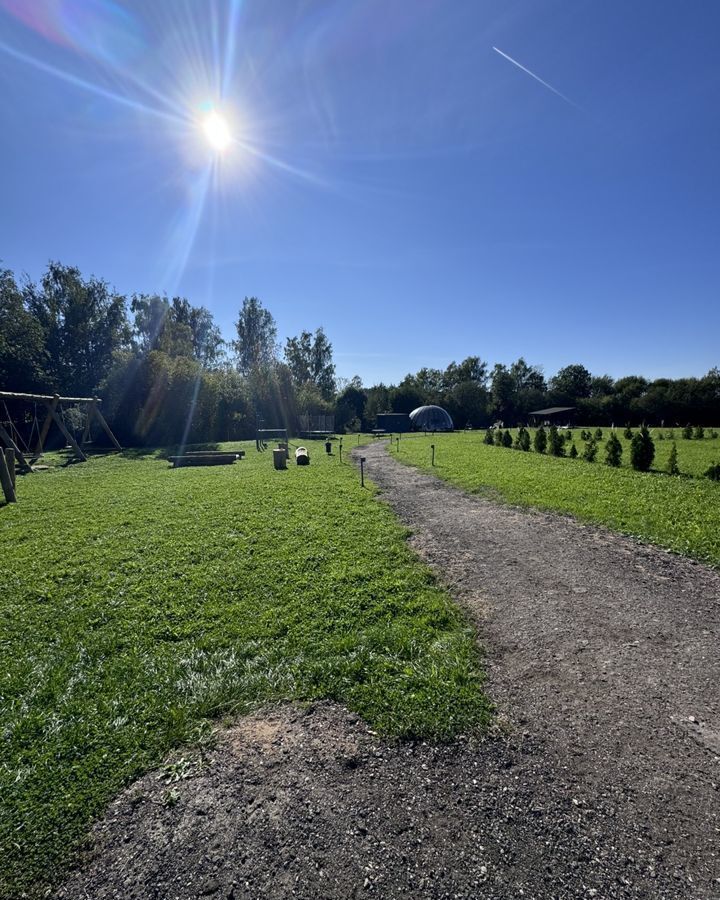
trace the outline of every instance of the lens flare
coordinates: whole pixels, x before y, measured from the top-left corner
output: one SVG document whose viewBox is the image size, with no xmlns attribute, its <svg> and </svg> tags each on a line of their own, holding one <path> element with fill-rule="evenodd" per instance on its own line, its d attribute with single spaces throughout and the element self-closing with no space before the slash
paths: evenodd
<svg viewBox="0 0 720 900">
<path fill-rule="evenodd" d="M 218 153 L 223 153 L 228 147 L 232 141 L 232 136 L 227 121 L 220 115 L 216 112 L 211 112 L 204 120 L 202 124 L 202 129 L 205 136 L 212 149 Z"/>
</svg>

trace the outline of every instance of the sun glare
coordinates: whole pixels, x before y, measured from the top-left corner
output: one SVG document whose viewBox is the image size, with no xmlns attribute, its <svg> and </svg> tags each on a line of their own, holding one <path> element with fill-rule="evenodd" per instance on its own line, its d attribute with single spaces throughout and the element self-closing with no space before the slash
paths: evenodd
<svg viewBox="0 0 720 900">
<path fill-rule="evenodd" d="M 230 131 L 227 121 L 220 115 L 216 112 L 211 112 L 204 120 L 202 124 L 202 128 L 206 139 L 213 150 L 218 153 L 223 153 L 228 147 L 232 141 L 232 137 Z"/>
</svg>

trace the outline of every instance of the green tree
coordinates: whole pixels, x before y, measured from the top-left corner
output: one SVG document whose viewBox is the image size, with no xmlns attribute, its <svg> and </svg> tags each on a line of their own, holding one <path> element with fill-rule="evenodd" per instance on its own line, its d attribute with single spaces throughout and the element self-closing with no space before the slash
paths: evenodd
<svg viewBox="0 0 720 900">
<path fill-rule="evenodd" d="M 3 389 L 24 392 L 31 392 L 49 388 L 45 373 L 46 357 L 43 330 L 38 320 L 27 310 L 22 293 L 15 281 L 13 274 L 8 270 L 0 270 L 0 384 Z"/>
<path fill-rule="evenodd" d="M 516 383 L 506 366 L 498 363 L 493 368 L 491 376 L 490 398 L 491 396 L 490 412 L 494 418 L 504 421 L 514 421 L 516 413 Z"/>
<path fill-rule="evenodd" d="M 524 452 L 530 451 L 530 435 L 527 429 L 523 426 L 521 426 L 518 431 L 516 438 L 516 448 Z"/>
<path fill-rule="evenodd" d="M 361 381 L 358 377 L 345 387 L 336 400 L 335 413 L 335 426 L 337 431 L 342 431 L 350 427 L 357 431 L 360 427 L 364 416 L 368 396 L 362 387 Z"/>
<path fill-rule="evenodd" d="M 669 456 L 666 470 L 669 475 L 675 476 L 680 474 L 676 443 L 673 442 L 670 454 Z"/>
<path fill-rule="evenodd" d="M 250 374 L 256 369 L 271 365 L 277 361 L 277 329 L 275 321 L 270 312 L 264 308 L 260 300 L 254 297 L 245 297 L 236 324 L 237 340 L 233 342 L 238 370 L 244 374 Z"/>
<path fill-rule="evenodd" d="M 304 330 L 299 336 L 287 339 L 285 349 L 285 359 L 297 386 L 309 384 L 314 385 L 326 401 L 332 399 L 335 389 L 335 367 L 332 361 L 332 346 L 325 334 L 321 326 L 313 334 Z"/>
<path fill-rule="evenodd" d="M 127 347 L 130 340 L 130 331 L 127 319 L 125 298 L 111 290 L 107 283 L 94 277 L 84 280 L 77 268 L 51 262 L 39 285 L 28 285 L 26 292 L 27 306 L 42 329 L 47 357 L 47 376 L 50 386 L 60 393 L 89 395 L 96 391 L 112 365 L 113 354 Z"/>
<path fill-rule="evenodd" d="M 416 385 L 411 377 L 410 380 L 406 379 L 399 385 L 390 391 L 390 400 L 393 411 L 399 413 L 406 413 L 408 414 L 418 407 L 426 404 L 426 396 Z"/>
<path fill-rule="evenodd" d="M 598 376 L 592 376 L 590 380 L 590 396 L 594 398 L 610 396 L 614 393 L 614 381 L 612 377 L 608 375 L 602 375 Z"/>
<path fill-rule="evenodd" d="M 444 393 L 451 391 L 458 385 L 469 382 L 479 385 L 484 386 L 488 377 L 488 364 L 476 356 L 470 356 L 457 365 L 453 360 L 448 366 L 442 376 L 442 389 Z"/>
<path fill-rule="evenodd" d="M 586 440 L 582 456 L 585 461 L 592 463 L 595 461 L 597 454 L 597 441 L 591 437 Z"/>
<path fill-rule="evenodd" d="M 488 394 L 486 388 L 480 383 L 476 381 L 461 381 L 452 388 L 449 395 L 444 399 L 444 405 L 457 425 L 470 425 L 477 427 L 487 424 L 488 418 L 487 410 Z"/>
<path fill-rule="evenodd" d="M 578 399 L 591 397 L 592 377 L 589 371 L 583 366 L 579 364 L 573 364 L 560 369 L 550 382 L 550 388 L 556 402 L 564 404 L 575 404 Z"/>
<path fill-rule="evenodd" d="M 192 329 L 187 321 L 178 320 L 176 302 L 188 302 L 175 298 L 172 306 L 167 298 L 157 295 L 133 295 L 130 306 L 134 317 L 134 334 L 139 350 L 144 353 L 159 351 L 171 357 L 181 357 L 194 358 Z"/>
<path fill-rule="evenodd" d="M 390 389 L 385 385 L 381 383 L 371 387 L 367 391 L 367 398 L 365 406 L 363 422 L 363 427 L 369 430 L 376 427 L 378 414 L 390 411 L 391 406 Z"/>
<path fill-rule="evenodd" d="M 613 430 L 606 442 L 605 449 L 606 465 L 613 467 L 618 467 L 621 465 L 621 461 L 623 450 L 622 445 Z"/>
<path fill-rule="evenodd" d="M 549 429 L 548 440 L 547 444 L 548 448 L 548 453 L 553 456 L 561 457 L 565 455 L 564 437 L 558 432 L 556 425 L 551 425 Z"/>
<path fill-rule="evenodd" d="M 218 363 L 225 343 L 222 338 L 219 328 L 215 324 L 212 314 L 204 306 L 194 307 L 186 298 L 176 297 L 172 300 L 171 310 L 172 316 L 177 326 L 189 329 L 192 352 L 192 356 L 206 368 L 210 368 Z"/>
<path fill-rule="evenodd" d="M 647 427 L 644 424 L 639 431 L 633 436 L 630 447 L 632 468 L 637 471 L 648 471 L 652 464 L 655 453 L 654 443 Z"/>
<path fill-rule="evenodd" d="M 544 453 L 547 445 L 547 435 L 543 426 L 541 426 L 536 430 L 533 441 L 534 450 L 538 453 Z"/>
</svg>

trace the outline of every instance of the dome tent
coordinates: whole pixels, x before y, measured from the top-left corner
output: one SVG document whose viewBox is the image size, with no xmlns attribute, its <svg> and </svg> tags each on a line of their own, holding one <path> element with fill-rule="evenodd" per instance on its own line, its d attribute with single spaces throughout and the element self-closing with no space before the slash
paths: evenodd
<svg viewBox="0 0 720 900">
<path fill-rule="evenodd" d="M 454 427 L 453 422 L 449 414 L 442 407 L 432 405 L 418 407 L 410 413 L 410 419 L 414 429 L 433 432 L 440 431 L 453 431 Z"/>
</svg>

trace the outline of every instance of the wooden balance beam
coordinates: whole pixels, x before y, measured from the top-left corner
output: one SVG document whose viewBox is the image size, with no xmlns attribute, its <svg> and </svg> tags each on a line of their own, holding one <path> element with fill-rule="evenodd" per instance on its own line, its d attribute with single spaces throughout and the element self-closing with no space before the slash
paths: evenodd
<svg viewBox="0 0 720 900">
<path fill-rule="evenodd" d="M 178 456 L 171 456 L 167 458 L 173 462 L 173 468 L 191 466 L 229 465 L 234 463 L 239 458 L 239 454 L 222 453 L 186 454 Z"/>
<path fill-rule="evenodd" d="M 226 456 L 241 459 L 245 457 L 245 450 L 231 451 L 216 451 L 200 450 L 198 451 L 186 451 L 184 455 L 187 456 L 199 457 L 208 456 Z"/>
</svg>

